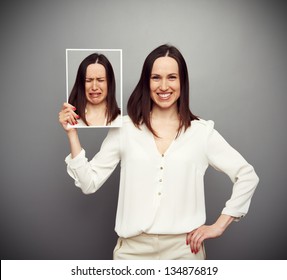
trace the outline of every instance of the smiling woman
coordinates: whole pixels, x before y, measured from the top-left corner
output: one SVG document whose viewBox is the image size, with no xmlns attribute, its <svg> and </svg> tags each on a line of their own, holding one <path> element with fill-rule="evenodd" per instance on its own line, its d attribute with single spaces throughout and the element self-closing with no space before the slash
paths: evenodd
<svg viewBox="0 0 287 280">
<path fill-rule="evenodd" d="M 105 55 L 97 53 L 92 53 L 83 60 L 80 64 L 77 73 L 74 85 L 69 96 L 68 103 L 74 107 L 64 108 L 67 110 L 72 108 L 75 114 L 66 121 L 71 125 L 79 127 L 84 126 L 120 126 L 120 110 L 117 104 L 115 93 L 116 91 L 116 85 L 114 72 L 111 64 Z"/>
<path fill-rule="evenodd" d="M 201 260 L 206 258 L 204 244 L 205 240 L 221 236 L 233 220 L 238 220 L 248 212 L 250 202 L 258 182 L 258 178 L 253 168 L 236 150 L 232 148 L 216 130 L 213 122 L 200 119 L 191 113 L 189 106 L 189 83 L 186 62 L 177 48 L 164 44 L 151 52 L 144 62 L 140 79 L 129 99 L 127 106 L 128 116 L 124 117 L 122 128 L 111 128 L 99 151 L 89 162 L 81 145 L 76 129 L 66 130 L 70 145 L 71 152 L 66 158 L 68 174 L 75 180 L 75 184 L 86 194 L 94 193 L 102 186 L 120 162 L 121 173 L 115 229 L 119 237 L 113 253 L 114 260 L 143 259 L 197 259 Z M 216 221 L 210 225 L 204 224 L 206 220 L 204 190 L 204 175 L 209 165 L 227 174 L 233 183 L 232 194 Z M 87 70 L 86 81 L 92 84 L 87 87 L 86 93 L 89 106 L 99 105 L 105 92 L 104 70 L 94 65 Z M 65 130 L 65 108 L 63 108 L 59 119 Z M 74 119 L 76 114 L 68 107 Z M 98 83 L 97 89 L 92 87 Z"/>
<path fill-rule="evenodd" d="M 154 107 L 164 108 L 168 108 L 172 106 L 176 106 L 176 102 L 180 96 L 180 86 L 178 66 L 176 60 L 170 57 L 161 57 L 156 59 L 153 66 L 151 76 L 150 86 L 151 94 L 151 98 L 154 103 Z"/>
<path fill-rule="evenodd" d="M 177 135 L 184 127 L 185 131 L 191 125 L 191 121 L 199 119 L 190 111 L 189 104 L 189 82 L 187 65 L 184 58 L 177 48 L 167 45 L 162 45 L 150 53 L 145 60 L 142 70 L 141 77 L 128 102 L 127 110 L 130 117 L 135 125 L 138 127 L 142 124 L 146 125 L 148 129 L 152 132 L 154 136 L 157 136 L 156 130 L 151 122 L 156 120 L 158 113 L 166 118 L 176 119 L 177 124 Z M 170 113 L 176 116 L 169 116 Z M 158 141 L 161 138 L 157 137 Z"/>
</svg>

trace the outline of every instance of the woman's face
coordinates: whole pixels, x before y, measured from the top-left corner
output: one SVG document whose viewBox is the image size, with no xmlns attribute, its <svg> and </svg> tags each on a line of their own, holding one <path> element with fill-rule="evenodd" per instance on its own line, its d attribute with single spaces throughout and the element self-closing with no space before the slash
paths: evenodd
<svg viewBox="0 0 287 280">
<path fill-rule="evenodd" d="M 169 108 L 176 107 L 176 103 L 180 95 L 180 82 L 178 64 L 176 60 L 170 57 L 160 57 L 155 60 L 152 68 L 150 82 L 150 90 L 151 98 L 154 102 L 154 106 L 157 106 L 163 109 L 167 109 Z"/>
<path fill-rule="evenodd" d="M 105 67 L 102 65 L 97 63 L 95 64 L 91 64 L 87 67 L 86 71 L 85 86 L 85 90 L 86 98 L 88 102 L 94 105 L 97 105 L 103 102 L 106 102 L 106 100 L 108 89 Z"/>
</svg>

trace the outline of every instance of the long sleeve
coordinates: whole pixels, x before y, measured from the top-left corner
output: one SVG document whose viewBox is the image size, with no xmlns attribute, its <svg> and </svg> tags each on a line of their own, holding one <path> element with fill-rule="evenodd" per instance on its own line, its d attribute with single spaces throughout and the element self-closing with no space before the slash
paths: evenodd
<svg viewBox="0 0 287 280">
<path fill-rule="evenodd" d="M 70 176 L 75 180 L 75 185 L 81 189 L 83 193 L 88 194 L 96 192 L 104 183 L 115 169 L 117 165 L 120 160 L 120 132 L 118 128 L 111 128 L 107 136 L 103 142 L 100 150 L 94 157 L 91 161 L 87 160 L 84 148 L 76 157 L 72 159 L 70 154 L 66 157 L 65 161 L 67 164 L 67 171 Z"/>
<path fill-rule="evenodd" d="M 209 164 L 214 167 L 214 168 L 227 174 L 233 183 L 233 188 L 231 198 L 227 201 L 222 213 L 228 215 L 240 218 L 244 216 L 248 211 L 252 196 L 259 181 L 259 179 L 255 172 L 253 167 L 243 158 L 241 154 L 228 144 L 225 140 L 213 127 L 213 122 L 210 122 L 211 126 L 208 137 L 206 150 Z"/>
</svg>

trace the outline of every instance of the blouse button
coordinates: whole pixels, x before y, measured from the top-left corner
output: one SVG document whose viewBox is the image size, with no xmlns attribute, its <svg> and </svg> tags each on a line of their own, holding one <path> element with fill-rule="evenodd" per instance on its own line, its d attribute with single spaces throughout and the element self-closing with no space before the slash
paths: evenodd
<svg viewBox="0 0 287 280">
<path fill-rule="evenodd" d="M 160 167 L 161 170 L 163 170 L 163 167 Z"/>
<path fill-rule="evenodd" d="M 161 192 L 158 192 L 159 197 L 161 194 Z"/>
<path fill-rule="evenodd" d="M 162 157 L 164 157 L 164 154 L 162 154 Z"/>
<path fill-rule="evenodd" d="M 160 179 L 159 182 L 162 182 L 162 179 Z"/>
</svg>

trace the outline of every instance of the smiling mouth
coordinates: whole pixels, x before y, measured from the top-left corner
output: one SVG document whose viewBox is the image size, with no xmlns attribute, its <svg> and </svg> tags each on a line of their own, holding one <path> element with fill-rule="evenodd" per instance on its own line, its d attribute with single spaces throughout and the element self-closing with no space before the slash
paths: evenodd
<svg viewBox="0 0 287 280">
<path fill-rule="evenodd" d="M 157 94 L 161 100 L 165 100 L 169 99 L 169 97 L 173 94 L 169 92 L 170 93 L 157 93 Z"/>
</svg>

